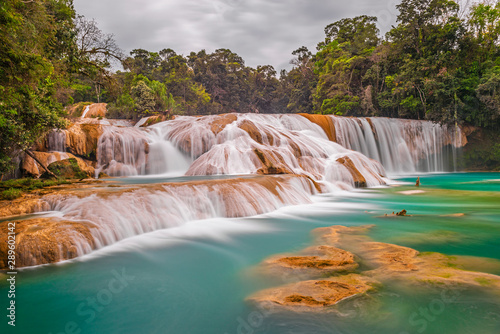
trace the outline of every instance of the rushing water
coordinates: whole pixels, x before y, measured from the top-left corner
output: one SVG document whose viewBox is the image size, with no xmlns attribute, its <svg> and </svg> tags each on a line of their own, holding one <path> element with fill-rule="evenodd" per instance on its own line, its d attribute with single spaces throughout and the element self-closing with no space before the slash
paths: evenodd
<svg viewBox="0 0 500 334">
<path fill-rule="evenodd" d="M 360 152 L 382 163 L 388 172 L 395 173 L 430 172 L 455 171 L 456 161 L 458 153 L 456 149 L 464 145 L 462 133 L 460 128 L 441 125 L 428 121 L 422 121 L 399 119 L 377 118 L 348 118 L 331 116 L 335 124 L 337 142 L 343 146 Z"/>
<path fill-rule="evenodd" d="M 197 175 L 218 174 L 254 174 L 260 167 L 260 163 L 250 153 L 257 149 L 270 159 L 285 165 L 295 173 L 308 175 L 316 179 L 324 177 L 334 179 L 343 178 L 336 172 L 331 172 L 337 158 L 348 155 L 359 169 L 365 169 L 364 175 L 368 176 L 366 169 L 379 170 L 365 156 L 380 162 L 390 174 L 421 172 L 439 172 L 456 170 L 457 149 L 465 145 L 464 138 L 460 129 L 426 121 L 379 118 L 348 118 L 331 116 L 335 130 L 335 143 L 327 139 L 334 134 L 327 134 L 324 129 L 300 115 L 229 114 L 199 117 L 181 117 L 145 128 L 106 126 L 98 144 L 98 164 L 97 175 L 101 171 L 113 176 L 122 176 L 170 173 Z M 371 186 L 378 184 L 379 180 L 368 180 Z M 346 149 L 361 152 L 363 156 L 352 153 Z"/>
<path fill-rule="evenodd" d="M 135 333 L 385 333 L 391 334 L 414 333 L 482 333 L 495 334 L 500 332 L 500 296 L 475 289 L 459 289 L 453 301 L 443 300 L 443 288 L 409 290 L 396 284 L 386 284 L 366 297 L 344 302 L 335 307 L 340 312 L 312 313 L 281 312 L 269 314 L 244 302 L 247 296 L 263 288 L 283 284 L 278 280 L 263 279 L 252 270 L 260 261 L 273 254 L 300 250 L 310 245 L 311 239 L 309 232 L 316 227 L 335 225 L 353 226 L 375 224 L 369 235 L 377 241 L 396 243 L 423 251 L 436 251 L 451 255 L 471 255 L 500 260 L 500 173 L 420 174 L 424 194 L 404 195 L 402 191 L 416 188 L 408 185 L 316 196 L 312 204 L 284 208 L 269 214 L 247 218 L 216 218 L 190 222 L 178 227 L 157 231 L 126 239 L 80 258 L 62 263 L 23 269 L 18 275 L 16 298 L 17 313 L 15 330 L 8 328 L 5 319 L 1 322 L 1 333 L 80 333 Z M 383 214 L 404 209 L 414 216 L 392 219 L 377 218 Z M 492 265 L 481 270 L 500 275 L 499 266 Z M 0 290 L 2 297 L 7 294 L 6 280 L 2 276 Z M 132 183 L 158 181 L 134 178 L 126 182 Z M 456 213 L 465 213 L 464 217 L 441 217 Z M 416 176 L 398 180 L 414 183 Z"/>
</svg>

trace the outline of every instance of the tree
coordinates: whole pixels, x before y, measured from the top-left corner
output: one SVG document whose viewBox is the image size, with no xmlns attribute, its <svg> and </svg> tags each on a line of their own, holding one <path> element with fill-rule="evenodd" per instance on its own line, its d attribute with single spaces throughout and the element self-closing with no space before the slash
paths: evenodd
<svg viewBox="0 0 500 334">
<path fill-rule="evenodd" d="M 123 53 L 116 43 L 112 34 L 105 34 L 98 28 L 97 23 L 94 19 L 89 21 L 84 16 L 78 15 L 75 20 L 75 28 L 77 43 L 77 51 L 75 55 L 76 60 L 74 65 L 76 74 L 80 76 L 77 81 L 82 82 L 89 81 L 93 87 L 95 92 L 96 102 L 101 102 L 101 95 L 104 88 L 112 86 L 114 80 L 109 70 L 113 62 L 117 62 L 121 61 L 123 57 Z"/>
<path fill-rule="evenodd" d="M 4 0 L 1 5 L 0 20 L 2 27 L 0 31 L 0 93 L 2 97 L 0 103 L 0 173 L 5 173 L 13 168 L 12 158 L 21 152 L 27 150 L 37 138 L 50 128 L 62 126 L 64 122 L 60 119 L 61 105 L 57 99 L 59 91 L 68 85 L 67 69 L 71 61 L 71 54 L 75 47 L 72 33 L 74 13 L 72 1 L 66 0 L 27 1 Z"/>
<path fill-rule="evenodd" d="M 373 109 L 372 105 L 371 86 L 364 87 L 364 75 L 371 66 L 371 55 L 379 42 L 378 33 L 376 26 L 376 17 L 360 16 L 349 19 L 344 19 L 328 25 L 325 29 L 326 37 L 324 42 L 318 44 L 318 51 L 314 58 L 315 62 L 314 67 L 315 73 L 318 77 L 318 82 L 313 97 L 314 111 L 325 114 L 346 115 L 356 113 L 363 109 Z"/>
</svg>

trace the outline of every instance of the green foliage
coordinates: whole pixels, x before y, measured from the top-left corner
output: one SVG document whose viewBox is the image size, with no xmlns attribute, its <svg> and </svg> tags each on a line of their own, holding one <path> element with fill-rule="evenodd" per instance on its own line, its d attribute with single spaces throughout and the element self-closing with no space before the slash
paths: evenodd
<svg viewBox="0 0 500 334">
<path fill-rule="evenodd" d="M 86 173 L 80 168 L 76 159 L 75 158 L 67 159 L 51 163 L 47 168 L 53 173 L 60 178 L 65 179 L 83 179 L 88 177 L 87 173 Z M 42 178 L 50 178 L 50 175 L 47 173 L 42 174 Z"/>
<path fill-rule="evenodd" d="M 13 200 L 18 198 L 22 196 L 22 191 L 18 189 L 10 188 L 10 189 L 2 191 L 0 194 L 0 199 L 5 200 Z"/>
<path fill-rule="evenodd" d="M 0 107 L 0 173 L 5 173 L 12 168 L 11 160 L 14 155 L 26 149 L 41 135 L 48 129 L 64 125 L 59 116 L 62 110 L 59 100 L 68 101 L 64 91 L 67 81 L 68 56 L 74 45 L 71 33 L 74 13 L 71 1 L 62 0 L 26 1 L 4 0 L 1 5 L 0 20 L 2 27 L 0 31 L 0 90 L 2 98 Z"/>
<path fill-rule="evenodd" d="M 12 200 L 21 197 L 23 193 L 29 192 L 30 191 L 44 188 L 62 184 L 68 184 L 71 182 L 61 179 L 53 180 L 33 179 L 27 178 L 22 179 L 16 179 L 0 182 L 0 199 L 8 200 Z"/>
<path fill-rule="evenodd" d="M 454 0 L 403 0 L 397 7 L 400 13 L 397 19 L 398 25 L 388 32 L 385 41 L 379 40 L 374 17 L 362 16 L 338 21 L 325 27 L 326 39 L 317 46 L 318 52 L 311 57 L 314 61 L 314 72 L 317 82 L 312 90 L 314 112 L 331 114 L 381 116 L 426 119 L 447 123 L 469 122 L 475 125 L 494 128 L 500 126 L 500 4 L 477 3 L 471 6 L 466 14 L 459 17 L 460 7 Z"/>
</svg>

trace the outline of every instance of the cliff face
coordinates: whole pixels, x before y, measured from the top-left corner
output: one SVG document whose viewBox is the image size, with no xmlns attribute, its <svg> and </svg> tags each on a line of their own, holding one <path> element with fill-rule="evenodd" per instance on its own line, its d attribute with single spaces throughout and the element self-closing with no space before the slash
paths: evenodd
<svg viewBox="0 0 500 334">
<path fill-rule="evenodd" d="M 103 130 L 102 125 L 98 124 L 84 124 L 79 123 L 70 125 L 65 132 L 66 136 L 66 147 L 68 151 L 74 154 L 82 157 L 86 157 L 92 160 L 96 161 L 97 152 L 97 148 L 99 139 L 102 134 Z"/>
<path fill-rule="evenodd" d="M 500 171 L 500 140 L 497 130 L 476 128 L 469 127 L 467 130 L 469 134 L 468 137 L 468 142 L 463 151 L 463 159 L 459 168 L 470 171 Z"/>
</svg>

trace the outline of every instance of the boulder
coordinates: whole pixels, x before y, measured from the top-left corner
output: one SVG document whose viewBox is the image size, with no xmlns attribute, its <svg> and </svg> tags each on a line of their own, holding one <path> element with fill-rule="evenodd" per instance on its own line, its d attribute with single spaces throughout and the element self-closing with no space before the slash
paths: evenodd
<svg viewBox="0 0 500 334">
<path fill-rule="evenodd" d="M 57 176 L 66 179 L 79 179 L 90 178 L 94 176 L 93 172 L 93 168 L 89 168 L 83 169 L 79 164 L 84 164 L 80 158 L 80 163 L 75 157 L 58 161 L 54 162 L 48 165 L 48 169 Z M 49 177 L 48 173 L 44 173 L 41 177 Z"/>
<path fill-rule="evenodd" d="M 80 169 L 88 175 L 92 177 L 95 172 L 93 167 L 90 162 L 87 162 L 80 158 L 78 158 L 73 155 L 69 153 L 55 152 L 35 152 L 37 151 L 31 153 L 33 153 L 37 159 L 47 167 L 52 163 L 67 159 L 75 159 Z M 21 170 L 22 170 L 23 175 L 30 177 L 38 178 L 39 177 L 46 172 L 34 159 L 27 155 L 23 159 Z"/>
</svg>

